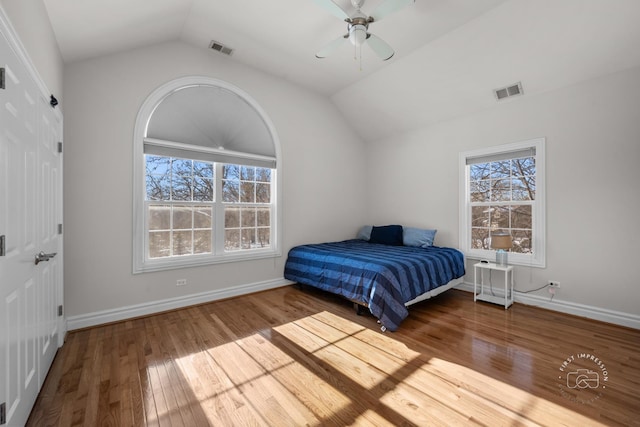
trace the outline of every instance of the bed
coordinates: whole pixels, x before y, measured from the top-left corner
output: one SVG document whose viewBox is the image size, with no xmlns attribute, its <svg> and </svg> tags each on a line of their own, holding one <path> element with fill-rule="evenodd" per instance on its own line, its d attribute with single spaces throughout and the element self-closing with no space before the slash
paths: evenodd
<svg viewBox="0 0 640 427">
<path fill-rule="evenodd" d="M 453 248 L 430 246 L 422 247 L 382 244 L 359 239 L 337 242 L 303 245 L 292 248 L 289 252 L 285 267 L 285 278 L 294 282 L 315 287 L 344 297 L 369 309 L 382 325 L 382 330 L 395 331 L 408 315 L 407 306 L 411 304 L 434 296 L 460 283 L 465 273 L 463 253 Z"/>
</svg>

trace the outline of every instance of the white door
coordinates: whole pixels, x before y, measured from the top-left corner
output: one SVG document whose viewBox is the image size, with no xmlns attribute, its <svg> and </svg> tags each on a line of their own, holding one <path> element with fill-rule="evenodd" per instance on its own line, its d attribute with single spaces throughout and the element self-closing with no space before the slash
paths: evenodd
<svg viewBox="0 0 640 427">
<path fill-rule="evenodd" d="M 61 115 L 55 112 L 3 34 L 0 38 L 0 66 L 4 74 L 4 89 L 0 89 L 0 247 L 0 290 L 0 419 L 10 426 L 19 426 L 25 423 L 60 343 L 61 326 L 57 308 L 62 300 L 62 238 L 57 232 L 62 216 L 61 195 L 62 173 L 62 156 L 57 152 L 62 130 Z M 36 263 L 36 253 L 58 254 L 49 260 Z"/>
</svg>

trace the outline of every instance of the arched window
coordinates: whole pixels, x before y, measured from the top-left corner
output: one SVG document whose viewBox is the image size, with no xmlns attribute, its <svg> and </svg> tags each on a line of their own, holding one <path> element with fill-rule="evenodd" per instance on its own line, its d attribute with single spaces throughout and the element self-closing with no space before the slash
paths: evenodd
<svg viewBox="0 0 640 427">
<path fill-rule="evenodd" d="M 225 82 L 205 77 L 188 77 L 172 81 L 155 90 L 143 104 L 138 114 L 134 132 L 134 220 L 133 273 L 277 256 L 280 255 L 279 244 L 278 196 L 279 144 L 275 130 L 266 114 L 250 96 L 238 88 Z"/>
</svg>

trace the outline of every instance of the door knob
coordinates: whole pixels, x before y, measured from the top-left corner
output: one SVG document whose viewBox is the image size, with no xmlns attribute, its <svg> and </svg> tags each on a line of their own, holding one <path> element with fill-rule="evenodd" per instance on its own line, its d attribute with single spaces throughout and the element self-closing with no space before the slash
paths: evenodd
<svg viewBox="0 0 640 427">
<path fill-rule="evenodd" d="M 40 262 L 44 261 L 48 261 L 56 255 L 58 253 L 51 253 L 47 254 L 42 251 L 41 252 L 35 255 L 35 263 L 37 266 Z"/>
</svg>

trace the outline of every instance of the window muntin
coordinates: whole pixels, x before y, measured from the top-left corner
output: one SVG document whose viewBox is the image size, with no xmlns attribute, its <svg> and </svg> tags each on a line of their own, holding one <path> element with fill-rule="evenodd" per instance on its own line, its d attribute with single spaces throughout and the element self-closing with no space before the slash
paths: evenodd
<svg viewBox="0 0 640 427">
<path fill-rule="evenodd" d="M 145 181 L 146 185 L 145 202 L 147 220 L 145 233 L 147 237 L 146 256 L 148 260 L 194 255 L 215 254 L 216 239 L 224 238 L 223 251 L 228 252 L 271 248 L 272 212 L 272 169 L 259 167 L 216 163 L 146 154 L 145 159 Z M 222 199 L 216 202 L 216 169 L 222 170 L 221 178 Z M 224 230 L 216 230 L 215 211 L 224 211 Z"/>
<path fill-rule="evenodd" d="M 511 234 L 513 245 L 510 251 L 510 263 L 537 266 L 545 266 L 545 219 L 544 196 L 544 138 L 528 141 L 461 153 L 460 157 L 461 185 L 460 193 L 461 197 L 460 246 L 469 258 L 493 259 L 494 251 L 490 248 L 491 234 L 499 230 Z"/>
</svg>

